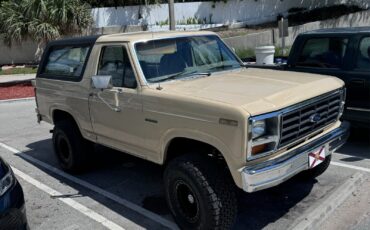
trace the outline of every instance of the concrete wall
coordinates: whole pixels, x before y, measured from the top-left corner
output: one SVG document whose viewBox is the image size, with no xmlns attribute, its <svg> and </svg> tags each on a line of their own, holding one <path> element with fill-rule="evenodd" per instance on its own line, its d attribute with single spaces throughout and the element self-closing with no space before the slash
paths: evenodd
<svg viewBox="0 0 370 230">
<path fill-rule="evenodd" d="M 231 37 L 222 39 L 231 47 L 232 47 L 237 50 L 252 49 L 253 49 L 258 46 L 261 46 L 270 45 L 274 43 L 273 38 L 273 30 L 268 30 L 270 31 L 259 32 L 261 33 L 256 33 L 240 36 Z"/>
<path fill-rule="evenodd" d="M 364 8 L 368 8 L 370 4 L 370 0 L 281 0 L 228 0 L 227 3 L 221 2 L 214 3 L 212 2 L 201 2 L 175 3 L 175 16 L 179 24 L 189 18 L 196 18 L 204 20 L 208 23 L 212 23 L 231 24 L 237 22 L 246 22 L 249 24 L 257 24 L 276 20 L 276 17 L 280 14 L 286 14 L 289 9 L 295 7 L 303 7 L 309 10 L 311 9 L 338 4 L 353 4 Z M 94 19 L 96 27 L 102 27 L 120 25 L 148 25 L 150 27 L 165 21 L 168 19 L 168 4 L 161 4 L 159 5 L 136 6 L 101 8 L 96 8 L 92 10 L 92 15 Z M 141 14 L 141 19 L 138 18 Z"/>
<path fill-rule="evenodd" d="M 0 44 L 0 65 L 4 64 L 21 63 L 27 63 L 32 62 L 35 60 L 35 56 L 34 56 L 37 49 L 37 44 L 32 41 L 29 40 L 22 42 L 22 44 L 14 44 L 11 48 L 3 44 Z"/>
<path fill-rule="evenodd" d="M 37 43 L 31 40 L 24 41 L 22 44 L 13 44 L 11 48 L 3 44 L 0 39 L 0 65 L 10 64 L 14 63 L 15 64 L 19 64 L 35 62 L 35 55 L 37 48 Z M 110 34 L 114 33 L 133 32 L 142 31 L 146 29 L 145 27 L 141 26 L 110 26 L 112 27 L 92 28 L 90 32 L 85 32 L 81 36 L 92 34 Z"/>
<path fill-rule="evenodd" d="M 298 35 L 303 32 L 324 28 L 349 27 L 370 26 L 369 22 L 370 20 L 370 10 L 346 15 L 336 19 L 334 19 L 309 23 L 299 26 L 289 27 L 289 36 L 285 38 L 285 42 L 286 46 L 291 46 Z M 274 29 L 268 31 L 252 34 L 227 38 L 223 39 L 228 45 L 236 49 L 236 50 L 253 49 L 257 46 L 270 45 L 274 45 L 281 48 L 281 39 L 278 34 L 278 29 Z"/>
</svg>

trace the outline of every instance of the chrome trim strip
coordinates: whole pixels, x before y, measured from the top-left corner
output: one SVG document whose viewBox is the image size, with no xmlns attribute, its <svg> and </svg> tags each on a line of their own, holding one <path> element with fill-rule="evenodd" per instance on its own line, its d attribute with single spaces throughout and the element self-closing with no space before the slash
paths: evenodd
<svg viewBox="0 0 370 230">
<path fill-rule="evenodd" d="M 268 143 L 272 142 L 276 142 L 278 141 L 278 137 L 275 135 L 270 135 L 272 136 L 262 137 L 257 139 L 252 142 L 252 146 L 255 146 Z"/>
<path fill-rule="evenodd" d="M 345 109 L 356 111 L 366 112 L 370 112 L 370 109 L 359 108 L 355 107 L 348 107 Z"/>
<path fill-rule="evenodd" d="M 189 116 L 173 113 L 164 112 L 155 110 L 147 109 L 144 111 L 148 112 L 155 113 L 167 116 L 172 116 L 187 119 L 198 121 L 211 123 L 215 123 L 219 124 L 218 120 L 213 120 L 210 118 L 211 119 L 206 119 L 200 118 L 193 116 Z"/>
</svg>

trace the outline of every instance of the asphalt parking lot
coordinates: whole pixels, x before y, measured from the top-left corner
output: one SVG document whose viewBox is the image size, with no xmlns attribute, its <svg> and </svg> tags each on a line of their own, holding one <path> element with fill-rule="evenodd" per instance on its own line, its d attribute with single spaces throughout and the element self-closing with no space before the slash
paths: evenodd
<svg viewBox="0 0 370 230">
<path fill-rule="evenodd" d="M 35 106 L 34 99 L 24 101 L 0 102 L 0 154 L 13 168 L 24 190 L 29 224 L 31 229 L 153 229 L 176 228 L 163 196 L 162 179 L 163 168 L 154 164 L 142 160 L 98 145 L 93 153 L 94 161 L 93 167 L 88 172 L 78 176 L 66 174 L 60 170 L 52 150 L 51 135 L 49 131 L 53 127 L 45 123 L 37 124 L 34 110 Z M 370 139 L 368 131 L 355 131 L 347 144 L 337 151 L 333 156 L 333 163 L 326 172 L 316 180 L 306 181 L 295 178 L 275 188 L 251 194 L 239 193 L 239 212 L 235 229 L 289 229 L 309 210 L 322 203 L 340 186 L 357 172 L 362 173 L 366 179 L 370 174 Z M 366 222 L 358 222 L 367 226 Z"/>
</svg>

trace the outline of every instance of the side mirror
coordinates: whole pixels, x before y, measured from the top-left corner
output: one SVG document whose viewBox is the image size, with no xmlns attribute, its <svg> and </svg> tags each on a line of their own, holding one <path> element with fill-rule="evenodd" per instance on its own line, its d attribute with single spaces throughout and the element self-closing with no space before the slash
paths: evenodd
<svg viewBox="0 0 370 230">
<path fill-rule="evenodd" d="M 92 87 L 96 89 L 101 89 L 101 90 L 105 89 L 109 89 L 113 88 L 112 81 L 112 76 L 110 75 L 95 75 L 97 76 L 92 76 Z"/>
</svg>

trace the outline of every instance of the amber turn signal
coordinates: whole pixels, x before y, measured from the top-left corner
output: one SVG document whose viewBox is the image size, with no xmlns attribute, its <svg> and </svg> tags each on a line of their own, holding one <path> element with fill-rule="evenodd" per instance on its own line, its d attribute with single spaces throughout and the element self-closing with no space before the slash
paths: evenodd
<svg viewBox="0 0 370 230">
<path fill-rule="evenodd" d="M 265 152 L 266 148 L 267 150 L 268 145 L 266 144 L 262 144 L 260 145 L 254 146 L 252 149 L 252 155 L 255 155 L 260 153 Z"/>
</svg>

